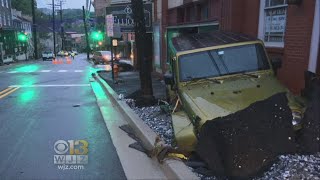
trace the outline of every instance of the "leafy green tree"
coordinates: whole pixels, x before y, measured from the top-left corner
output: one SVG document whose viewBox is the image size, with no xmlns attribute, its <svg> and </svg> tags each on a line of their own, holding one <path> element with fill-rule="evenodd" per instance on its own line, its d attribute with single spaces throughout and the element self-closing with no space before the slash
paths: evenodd
<svg viewBox="0 0 320 180">
<path fill-rule="evenodd" d="M 13 9 L 17 9 L 18 11 L 22 11 L 22 13 L 28 15 L 32 15 L 32 10 L 31 1 L 29 0 L 11 0 L 11 4 Z M 36 1 L 35 2 L 35 6 L 37 6 Z"/>
</svg>

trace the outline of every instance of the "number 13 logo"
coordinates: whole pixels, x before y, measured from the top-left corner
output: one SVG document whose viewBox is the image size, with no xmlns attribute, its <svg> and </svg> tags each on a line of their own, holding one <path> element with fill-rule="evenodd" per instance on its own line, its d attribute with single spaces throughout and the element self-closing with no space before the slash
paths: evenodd
<svg viewBox="0 0 320 180">
<path fill-rule="evenodd" d="M 85 140 L 68 140 L 67 142 L 63 140 L 58 140 L 54 145 L 54 149 L 56 153 L 61 155 L 62 154 L 66 154 L 69 150 L 69 154 L 72 155 L 87 155 L 88 153 L 88 147 L 89 143 Z"/>
</svg>

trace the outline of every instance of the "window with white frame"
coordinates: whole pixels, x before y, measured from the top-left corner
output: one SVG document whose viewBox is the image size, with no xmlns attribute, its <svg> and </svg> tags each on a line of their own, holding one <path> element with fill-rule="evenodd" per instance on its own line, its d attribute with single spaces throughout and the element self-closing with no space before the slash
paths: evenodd
<svg viewBox="0 0 320 180">
<path fill-rule="evenodd" d="M 4 20 L 4 26 L 6 26 L 7 25 L 6 20 L 7 22 L 7 17 L 5 13 L 4 12 L 4 17 L 3 22 Z"/>
<path fill-rule="evenodd" d="M 287 0 L 263 0 L 265 1 L 264 6 L 264 42 L 283 43 L 284 41 L 285 31 L 286 27 L 287 13 L 287 9 L 288 3 L 287 5 Z"/>
</svg>

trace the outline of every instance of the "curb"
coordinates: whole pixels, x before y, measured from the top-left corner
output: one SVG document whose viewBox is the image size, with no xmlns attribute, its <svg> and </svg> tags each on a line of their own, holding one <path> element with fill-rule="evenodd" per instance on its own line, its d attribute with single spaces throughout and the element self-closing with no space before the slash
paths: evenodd
<svg viewBox="0 0 320 180">
<path fill-rule="evenodd" d="M 118 100 L 118 94 L 98 75 L 93 78 L 103 87 L 103 88 L 107 94 L 110 98 L 111 102 L 116 106 L 125 118 L 125 119 L 134 131 L 136 135 L 141 141 L 144 147 L 148 150 L 152 150 L 155 148 L 154 143 L 157 135 L 150 127 L 146 125 L 140 117 L 123 101 Z M 177 160 L 171 159 L 166 160 L 161 164 L 155 159 L 154 159 L 159 165 L 164 173 L 168 179 L 182 179 L 180 180 L 189 179 L 187 180 L 199 179 L 181 160 Z"/>
</svg>

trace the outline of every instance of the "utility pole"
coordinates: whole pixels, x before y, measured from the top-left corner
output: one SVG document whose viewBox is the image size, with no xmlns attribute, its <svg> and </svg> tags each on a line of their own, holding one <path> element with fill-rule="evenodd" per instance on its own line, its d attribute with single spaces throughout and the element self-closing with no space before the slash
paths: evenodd
<svg viewBox="0 0 320 180">
<path fill-rule="evenodd" d="M 35 2 L 36 1 L 32 0 L 32 22 L 33 20 L 32 29 L 33 42 L 34 46 L 34 58 L 37 59 L 38 59 L 38 54 L 37 39 L 37 27 L 36 22 L 35 7 Z"/>
<path fill-rule="evenodd" d="M 90 58 L 89 52 L 90 50 L 89 41 L 87 29 L 86 17 L 85 8 L 86 7 L 82 6 L 83 12 L 83 19 L 85 32 L 86 40 L 86 46 L 87 56 L 87 60 L 91 59 Z"/>
<path fill-rule="evenodd" d="M 134 22 L 135 26 L 135 34 L 136 40 L 137 56 L 138 64 L 140 65 L 139 69 L 140 75 L 140 81 L 141 85 L 142 97 L 141 97 L 143 102 L 148 103 L 152 102 L 154 100 L 153 93 L 152 84 L 151 71 L 152 63 L 150 57 L 146 57 L 145 47 L 147 46 L 146 43 L 146 31 L 145 22 L 144 11 L 143 0 L 131 0 L 133 15 Z"/>
<path fill-rule="evenodd" d="M 54 0 L 52 0 L 52 14 L 53 18 L 52 16 L 53 20 L 53 25 L 52 23 L 53 27 L 53 34 L 54 48 L 54 55 L 56 55 L 56 45 L 55 30 L 55 5 Z"/>
<path fill-rule="evenodd" d="M 61 50 L 64 50 L 65 46 L 64 48 L 65 44 L 64 34 L 63 19 L 63 10 L 62 6 L 64 1 L 60 0 L 60 6 L 59 4 L 60 8 L 60 21 L 61 31 L 61 35 L 62 45 Z"/>
</svg>

